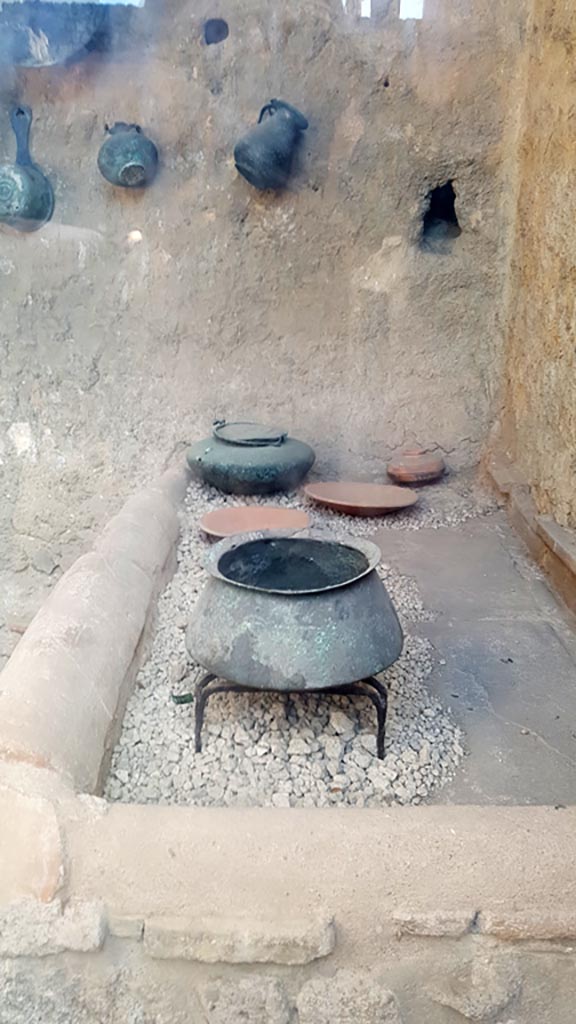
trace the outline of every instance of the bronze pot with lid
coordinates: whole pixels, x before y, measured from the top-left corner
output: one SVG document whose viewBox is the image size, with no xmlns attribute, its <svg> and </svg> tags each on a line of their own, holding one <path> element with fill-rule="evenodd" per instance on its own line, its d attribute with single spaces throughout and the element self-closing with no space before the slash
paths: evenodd
<svg viewBox="0 0 576 1024">
<path fill-rule="evenodd" d="M 315 460 L 315 453 L 309 445 L 289 436 L 285 430 L 252 422 L 229 422 L 222 420 L 214 422 L 212 436 L 192 445 L 187 454 L 188 463 L 197 477 L 227 493 L 242 494 L 264 494 L 294 489 L 307 474 Z"/>
</svg>

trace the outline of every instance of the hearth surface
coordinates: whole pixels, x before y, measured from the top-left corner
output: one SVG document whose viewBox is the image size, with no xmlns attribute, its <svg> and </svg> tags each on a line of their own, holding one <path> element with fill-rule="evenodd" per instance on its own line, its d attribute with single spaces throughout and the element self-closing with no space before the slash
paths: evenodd
<svg viewBox="0 0 576 1024">
<path fill-rule="evenodd" d="M 452 720 L 448 708 L 432 697 L 427 684 L 433 667 L 433 649 L 428 640 L 415 634 L 414 625 L 429 618 L 414 582 L 383 564 L 378 568 L 403 623 L 406 636 L 402 658 L 380 677 L 390 691 L 385 758 L 377 759 L 374 706 L 366 699 L 325 695 L 219 694 L 210 700 L 203 727 L 203 752 L 194 751 L 194 718 L 192 705 L 174 706 L 170 694 L 191 691 L 204 671 L 188 662 L 184 641 L 189 612 L 206 577 L 199 562 L 206 545 L 197 524 L 207 509 L 241 502 L 202 485 L 192 484 L 185 505 L 178 571 L 160 599 L 158 628 L 149 659 L 142 668 L 126 712 L 122 733 L 114 755 L 105 794 L 112 800 L 210 805 L 337 806 L 380 806 L 390 802 L 417 803 L 450 778 L 464 751 L 461 732 Z M 477 500 L 458 483 L 460 491 L 442 486 L 422 492 L 420 506 L 391 519 L 357 519 L 310 506 L 301 495 L 252 499 L 260 504 L 282 504 L 294 508 L 306 507 L 312 518 L 312 527 L 337 540 L 356 535 L 369 536 L 380 525 L 395 536 L 398 530 L 465 520 L 494 508 L 488 499 Z"/>
<path fill-rule="evenodd" d="M 492 499 L 471 489 L 465 479 L 456 477 L 424 490 L 418 507 L 385 519 L 356 519 L 309 506 L 300 494 L 251 500 L 309 510 L 313 528 L 336 540 L 355 535 L 374 538 L 384 554 L 379 571 L 401 618 L 406 641 L 400 660 L 379 677 L 390 691 L 384 760 L 376 758 L 376 711 L 367 699 L 316 694 L 220 693 L 210 698 L 202 730 L 203 750 L 195 753 L 193 704 L 175 706 L 170 695 L 192 692 L 205 671 L 187 660 L 184 636 L 189 614 L 206 576 L 198 561 L 207 545 L 196 524 L 208 509 L 242 501 L 194 483 L 185 502 L 178 571 L 160 599 L 158 627 L 150 655 L 139 673 L 113 757 L 104 795 L 113 801 L 214 806 L 378 806 L 427 802 L 506 803 L 568 802 L 576 784 L 576 772 L 570 723 L 576 715 L 575 663 L 570 647 L 571 635 L 537 570 L 526 560 Z M 541 693 L 541 678 L 549 671 L 546 700 Z"/>
</svg>

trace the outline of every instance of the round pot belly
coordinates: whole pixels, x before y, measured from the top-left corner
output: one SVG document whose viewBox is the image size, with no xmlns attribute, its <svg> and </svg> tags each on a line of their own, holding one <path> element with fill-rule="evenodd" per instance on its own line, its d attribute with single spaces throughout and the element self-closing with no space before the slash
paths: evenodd
<svg viewBox="0 0 576 1024">
<path fill-rule="evenodd" d="M 401 653 L 403 638 L 401 627 L 385 587 L 376 572 L 372 572 L 350 584 L 327 591 L 303 594 L 279 594 L 239 587 L 218 578 L 210 578 L 192 613 L 187 634 L 187 647 L 192 657 L 214 675 L 230 681 L 256 688 L 286 690 L 322 689 L 357 681 L 375 674 L 392 664 Z"/>
</svg>

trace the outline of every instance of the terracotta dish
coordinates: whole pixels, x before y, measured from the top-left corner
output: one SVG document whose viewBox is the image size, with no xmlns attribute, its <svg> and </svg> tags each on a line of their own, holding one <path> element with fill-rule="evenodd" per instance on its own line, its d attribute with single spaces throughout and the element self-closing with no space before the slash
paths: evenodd
<svg viewBox="0 0 576 1024">
<path fill-rule="evenodd" d="M 322 505 L 351 515 L 372 516 L 384 514 L 412 506 L 418 501 L 418 496 L 412 489 L 388 485 L 348 482 L 343 481 L 307 484 L 304 488 L 305 495 Z"/>
<path fill-rule="evenodd" d="M 252 505 L 247 506 L 225 507 L 214 510 L 206 514 L 200 522 L 200 527 L 204 533 L 213 538 L 223 538 L 238 534 L 266 530 L 276 531 L 305 529 L 309 526 L 310 518 L 306 512 L 279 507 Z"/>
<path fill-rule="evenodd" d="M 444 460 L 438 452 L 415 448 L 406 451 L 391 460 L 387 468 L 388 476 L 399 483 L 427 483 L 438 479 L 445 473 L 446 467 Z"/>
</svg>

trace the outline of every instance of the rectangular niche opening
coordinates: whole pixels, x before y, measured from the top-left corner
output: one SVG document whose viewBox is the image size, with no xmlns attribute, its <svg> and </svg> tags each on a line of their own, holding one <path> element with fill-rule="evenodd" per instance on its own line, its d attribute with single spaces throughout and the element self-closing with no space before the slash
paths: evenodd
<svg viewBox="0 0 576 1024">
<path fill-rule="evenodd" d="M 421 248 L 442 253 L 449 251 L 454 240 L 462 234 L 455 206 L 456 195 L 452 178 L 444 183 L 432 189 L 426 197 L 426 207 L 423 215 L 421 235 Z"/>
</svg>

